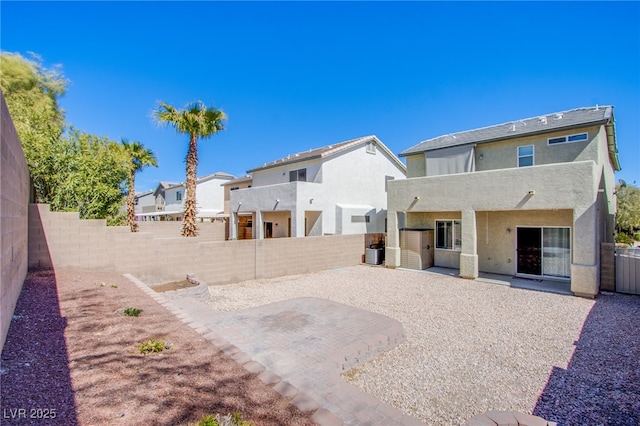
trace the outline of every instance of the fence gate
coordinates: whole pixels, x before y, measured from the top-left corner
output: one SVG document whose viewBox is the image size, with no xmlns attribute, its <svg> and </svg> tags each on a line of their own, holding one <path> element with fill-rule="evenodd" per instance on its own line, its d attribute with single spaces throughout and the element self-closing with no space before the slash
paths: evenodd
<svg viewBox="0 0 640 426">
<path fill-rule="evenodd" d="M 633 248 L 623 249 L 617 248 L 615 256 L 616 260 L 616 291 L 621 293 L 640 294 L 640 248 Z"/>
</svg>

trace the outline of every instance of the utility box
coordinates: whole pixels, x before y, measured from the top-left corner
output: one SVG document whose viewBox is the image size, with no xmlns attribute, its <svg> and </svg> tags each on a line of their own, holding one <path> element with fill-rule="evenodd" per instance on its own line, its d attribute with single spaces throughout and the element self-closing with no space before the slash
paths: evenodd
<svg viewBox="0 0 640 426">
<path fill-rule="evenodd" d="M 434 229 L 400 229 L 401 267 L 409 269 L 423 270 L 432 267 L 434 263 Z"/>
<path fill-rule="evenodd" d="M 365 262 L 368 264 L 378 265 L 382 264 L 384 256 L 384 248 L 365 248 Z"/>
</svg>

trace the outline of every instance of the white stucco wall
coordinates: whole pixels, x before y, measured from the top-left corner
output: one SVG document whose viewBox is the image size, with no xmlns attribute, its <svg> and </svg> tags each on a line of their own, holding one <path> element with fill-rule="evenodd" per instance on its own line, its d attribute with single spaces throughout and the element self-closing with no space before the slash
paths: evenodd
<svg viewBox="0 0 640 426">
<path fill-rule="evenodd" d="M 135 206 L 135 210 L 134 210 L 136 214 L 151 211 L 155 211 L 155 203 L 156 201 L 153 193 L 148 193 L 147 195 L 141 196 L 137 198 L 138 202 Z"/>
<path fill-rule="evenodd" d="M 221 185 L 234 178 L 232 177 L 223 177 L 217 176 L 212 178 L 202 179 L 197 182 L 196 191 L 197 208 L 201 212 L 224 212 L 224 187 Z"/>
<path fill-rule="evenodd" d="M 385 190 L 385 176 L 390 176 L 396 179 L 404 179 L 404 170 L 380 149 L 376 149 L 376 155 L 367 153 L 365 145 L 359 145 L 331 157 L 290 164 L 267 170 L 254 172 L 252 188 L 238 189 L 230 193 L 230 211 L 236 213 L 279 211 L 291 211 L 292 236 L 305 236 L 305 211 L 321 212 L 313 229 L 312 235 L 324 234 L 384 232 L 386 213 L 387 194 Z M 307 182 L 289 182 L 289 171 L 307 168 Z M 370 215 L 369 222 L 352 222 L 351 215 Z M 307 216 L 307 221 L 318 216 L 318 212 Z"/>
<path fill-rule="evenodd" d="M 165 190 L 165 212 L 179 212 L 183 211 L 183 207 L 186 196 L 186 193 L 184 185 L 179 185 L 170 187 Z M 181 192 L 182 195 L 181 200 L 177 200 L 177 192 Z"/>
</svg>

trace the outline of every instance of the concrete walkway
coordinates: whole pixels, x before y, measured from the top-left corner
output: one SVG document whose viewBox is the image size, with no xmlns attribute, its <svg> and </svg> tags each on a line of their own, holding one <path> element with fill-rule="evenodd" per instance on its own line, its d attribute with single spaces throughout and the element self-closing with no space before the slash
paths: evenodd
<svg viewBox="0 0 640 426">
<path fill-rule="evenodd" d="M 339 375 L 404 341 L 402 325 L 397 321 L 385 316 L 320 298 L 303 297 L 232 312 L 217 312 L 194 298 L 170 298 L 154 291 L 134 277 L 127 275 L 130 280 L 223 351 L 282 395 L 291 399 L 291 403 L 303 411 L 314 412 L 313 419 L 321 425 L 424 425 L 420 422 L 344 381 Z"/>
</svg>

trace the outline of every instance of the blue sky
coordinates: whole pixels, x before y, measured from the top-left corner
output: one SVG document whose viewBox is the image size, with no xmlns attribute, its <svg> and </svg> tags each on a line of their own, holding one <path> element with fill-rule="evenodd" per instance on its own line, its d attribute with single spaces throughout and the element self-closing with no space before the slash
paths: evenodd
<svg viewBox="0 0 640 426">
<path fill-rule="evenodd" d="M 68 122 L 81 130 L 118 140 L 122 137 L 142 142 L 156 153 L 161 167 L 145 169 L 137 178 L 137 190 L 153 189 L 159 180 L 184 181 L 187 138 L 168 128 L 158 127 L 149 117 L 160 99 L 181 108 L 196 98 L 224 110 L 229 116 L 225 131 L 200 143 L 199 176 L 219 171 L 242 175 L 249 169 L 286 155 L 374 133 L 396 154 L 422 140 L 446 134 L 584 106 L 614 105 L 622 170 L 616 176 L 640 185 L 640 2 L 628 2 L 244 2 L 1 2 L 0 47 L 3 51 L 40 54 L 46 66 L 61 64 L 69 83 L 67 94 L 60 100 Z"/>
</svg>

